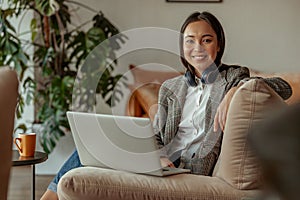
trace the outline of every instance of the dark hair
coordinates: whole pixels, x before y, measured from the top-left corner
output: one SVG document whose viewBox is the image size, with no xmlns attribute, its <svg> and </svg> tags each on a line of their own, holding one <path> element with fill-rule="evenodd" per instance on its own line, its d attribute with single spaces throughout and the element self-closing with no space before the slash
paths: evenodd
<svg viewBox="0 0 300 200">
<path fill-rule="evenodd" d="M 214 62 L 218 67 L 221 63 L 221 59 L 223 55 L 225 46 L 225 36 L 222 25 L 219 21 L 215 16 L 208 12 L 201 12 L 203 13 L 198 12 L 194 12 L 186 19 L 181 28 L 180 33 L 180 51 L 181 61 L 186 68 L 194 74 L 195 74 L 194 69 L 188 63 L 184 57 L 183 48 L 183 34 L 186 28 L 190 23 L 203 20 L 209 24 L 215 32 L 217 36 L 218 45 L 220 49 L 218 53 Z"/>
</svg>

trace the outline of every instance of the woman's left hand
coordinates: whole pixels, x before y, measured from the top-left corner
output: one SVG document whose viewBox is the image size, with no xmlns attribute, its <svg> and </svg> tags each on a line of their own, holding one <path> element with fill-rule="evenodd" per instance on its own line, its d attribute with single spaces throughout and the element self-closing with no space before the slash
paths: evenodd
<svg viewBox="0 0 300 200">
<path fill-rule="evenodd" d="M 217 132 L 219 128 L 223 131 L 224 131 L 226 120 L 228 110 L 229 106 L 229 105 L 234 94 L 237 89 L 237 87 L 232 87 L 227 93 L 221 102 L 217 110 L 214 120 L 214 132 Z"/>
</svg>

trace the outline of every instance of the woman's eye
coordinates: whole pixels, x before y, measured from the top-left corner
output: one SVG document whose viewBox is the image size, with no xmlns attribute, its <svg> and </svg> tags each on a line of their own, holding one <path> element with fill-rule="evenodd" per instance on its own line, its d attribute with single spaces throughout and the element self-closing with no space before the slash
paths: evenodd
<svg viewBox="0 0 300 200">
<path fill-rule="evenodd" d="M 209 39 L 203 39 L 202 42 L 205 43 L 209 43 L 213 40 Z"/>
<path fill-rule="evenodd" d="M 194 40 L 186 40 L 185 43 L 190 44 L 194 44 Z"/>
</svg>

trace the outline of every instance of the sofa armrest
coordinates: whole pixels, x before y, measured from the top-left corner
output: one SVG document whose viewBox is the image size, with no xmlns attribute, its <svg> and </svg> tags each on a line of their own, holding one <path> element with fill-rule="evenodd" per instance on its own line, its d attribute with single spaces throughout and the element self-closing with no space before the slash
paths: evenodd
<svg viewBox="0 0 300 200">
<path fill-rule="evenodd" d="M 117 200 L 151 199 L 172 200 L 188 199 L 215 200 L 239 200 L 243 197 L 256 197 L 260 192 L 256 190 L 243 191 L 235 189 L 217 177 L 213 177 L 189 174 L 181 174 L 164 177 L 160 177 L 138 174 L 115 170 L 91 167 L 83 167 L 74 169 L 68 172 L 63 176 L 58 185 L 58 195 L 60 200 L 65 200 L 70 199 L 74 200 L 79 199 L 87 199 L 92 200 L 96 199 Z"/>
<path fill-rule="evenodd" d="M 263 80 L 254 79 L 247 82 L 237 90 L 232 99 L 228 110 L 227 119 L 224 132 L 220 155 L 213 175 L 221 178 L 234 187 L 241 190 L 254 189 L 261 187 L 262 183 L 261 167 L 254 151 L 249 144 L 248 137 L 251 130 L 254 125 L 264 119 L 268 113 L 268 112 L 285 107 L 286 105 L 279 95 L 272 90 Z"/>
</svg>

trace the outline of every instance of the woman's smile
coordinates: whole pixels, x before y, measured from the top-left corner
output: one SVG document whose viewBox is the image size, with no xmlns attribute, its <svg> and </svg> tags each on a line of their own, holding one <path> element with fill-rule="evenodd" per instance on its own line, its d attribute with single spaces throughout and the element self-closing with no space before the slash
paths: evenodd
<svg viewBox="0 0 300 200">
<path fill-rule="evenodd" d="M 207 55 L 205 54 L 200 54 L 198 55 L 193 55 L 191 56 L 193 60 L 194 59 L 196 61 L 202 62 L 203 61 L 207 58 Z"/>
</svg>

